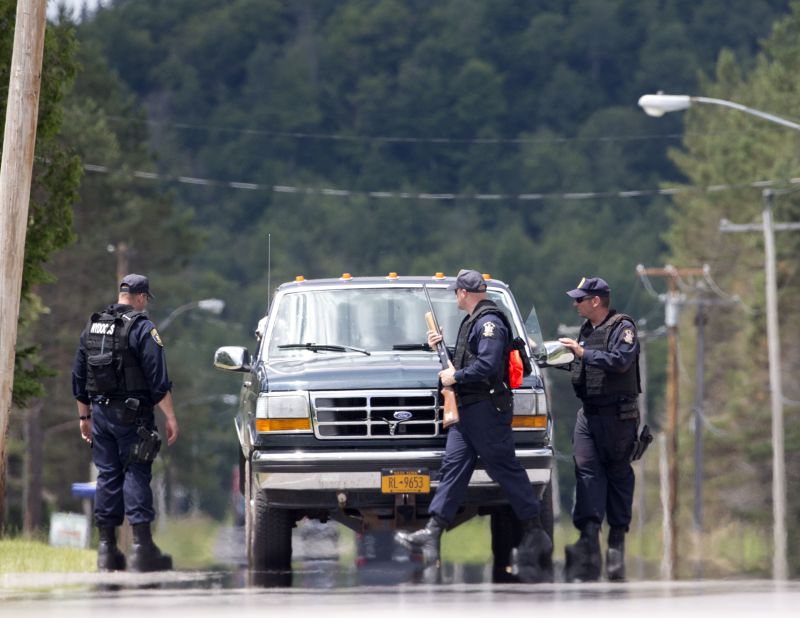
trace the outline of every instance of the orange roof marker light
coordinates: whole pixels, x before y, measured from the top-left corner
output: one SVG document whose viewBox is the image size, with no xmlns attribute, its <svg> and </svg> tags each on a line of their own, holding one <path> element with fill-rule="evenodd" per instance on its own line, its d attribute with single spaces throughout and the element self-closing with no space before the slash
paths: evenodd
<svg viewBox="0 0 800 618">
<path fill-rule="evenodd" d="M 295 278 L 295 282 L 304 282 L 305 280 L 304 276 L 302 275 L 297 275 Z"/>
<path fill-rule="evenodd" d="M 348 281 L 352 279 L 352 275 L 349 273 L 343 273 L 341 277 L 341 280 Z"/>
<path fill-rule="evenodd" d="M 482 276 L 484 280 L 491 280 L 491 275 L 487 273 L 483 273 Z"/>
<path fill-rule="evenodd" d="M 445 274 L 442 272 L 436 272 L 434 276 L 435 279 L 443 279 L 445 278 Z"/>
<path fill-rule="evenodd" d="M 395 280 L 398 279 L 398 275 L 396 272 L 392 271 L 393 272 L 390 272 L 386 278 L 391 280 Z"/>
</svg>

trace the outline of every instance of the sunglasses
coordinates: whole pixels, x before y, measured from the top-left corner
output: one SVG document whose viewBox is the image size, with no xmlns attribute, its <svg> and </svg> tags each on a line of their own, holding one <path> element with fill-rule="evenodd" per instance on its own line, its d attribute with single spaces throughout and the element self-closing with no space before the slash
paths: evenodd
<svg viewBox="0 0 800 618">
<path fill-rule="evenodd" d="M 588 299 L 594 298 L 594 296 L 592 296 L 586 295 L 588 296 L 578 297 L 580 298 L 575 298 L 574 301 L 577 304 L 579 304 Z"/>
</svg>

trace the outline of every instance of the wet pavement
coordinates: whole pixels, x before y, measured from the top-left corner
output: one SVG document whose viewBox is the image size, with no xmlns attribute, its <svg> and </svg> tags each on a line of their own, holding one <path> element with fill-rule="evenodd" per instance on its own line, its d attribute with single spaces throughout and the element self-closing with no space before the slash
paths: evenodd
<svg viewBox="0 0 800 618">
<path fill-rule="evenodd" d="M 796 616 L 800 605 L 800 583 L 745 580 L 685 582 L 638 581 L 619 584 L 492 584 L 489 565 L 444 565 L 440 584 L 428 583 L 420 566 L 404 555 L 395 553 L 385 538 L 357 538 L 352 548 L 329 528 L 300 528 L 293 538 L 295 565 L 293 573 L 252 573 L 245 568 L 242 529 L 223 529 L 214 550 L 222 566 L 219 570 L 136 574 L 132 573 L 0 574 L 0 613 L 1 617 L 116 618 L 140 617 L 200 618 L 234 614 L 239 618 L 279 614 L 281 618 L 323 616 L 433 616 L 450 615 L 487 617 L 501 611 L 505 617 L 532 616 L 597 618 L 607 616 L 679 617 L 692 616 Z"/>
</svg>

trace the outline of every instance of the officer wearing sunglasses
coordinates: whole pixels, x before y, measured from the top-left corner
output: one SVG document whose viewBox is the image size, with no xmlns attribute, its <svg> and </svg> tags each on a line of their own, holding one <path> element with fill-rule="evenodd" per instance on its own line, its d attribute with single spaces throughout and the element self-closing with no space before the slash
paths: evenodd
<svg viewBox="0 0 800 618">
<path fill-rule="evenodd" d="M 572 367 L 572 382 L 575 393 L 583 405 L 578 412 L 573 438 L 576 484 L 576 501 L 573 513 L 573 523 L 580 532 L 579 541 L 566 547 L 566 581 L 593 581 L 599 579 L 602 570 L 599 533 L 602 522 L 607 518 L 609 529 L 606 574 L 610 581 L 625 580 L 624 539 L 630 525 L 634 487 L 634 473 L 630 462 L 637 436 L 639 417 L 637 401 L 641 391 L 638 361 L 639 347 L 636 326 L 632 318 L 611 308 L 611 293 L 607 282 L 598 277 L 582 278 L 576 288 L 567 292 L 578 314 L 585 319 L 577 339 L 561 338 L 560 342 L 571 350 L 577 358 Z"/>
</svg>

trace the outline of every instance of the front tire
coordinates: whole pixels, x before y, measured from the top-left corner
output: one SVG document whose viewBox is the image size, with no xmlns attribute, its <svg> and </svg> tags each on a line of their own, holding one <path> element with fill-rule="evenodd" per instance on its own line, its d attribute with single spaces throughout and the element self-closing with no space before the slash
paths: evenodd
<svg viewBox="0 0 800 618">
<path fill-rule="evenodd" d="M 512 550 L 518 546 L 523 536 L 521 523 L 517 518 L 510 507 L 506 506 L 491 515 L 490 525 L 493 560 L 492 579 L 493 583 L 519 582 L 519 578 L 511 573 L 512 562 Z M 554 530 L 554 516 L 553 507 L 552 484 L 548 483 L 540 501 L 540 519 L 544 530 L 552 541 Z"/>
<path fill-rule="evenodd" d="M 251 548 L 249 554 L 249 563 L 252 570 L 288 571 L 291 569 L 292 543 L 292 530 L 294 523 L 294 517 L 292 511 L 269 507 L 263 490 L 256 490 L 255 495 L 251 536 Z"/>
</svg>

